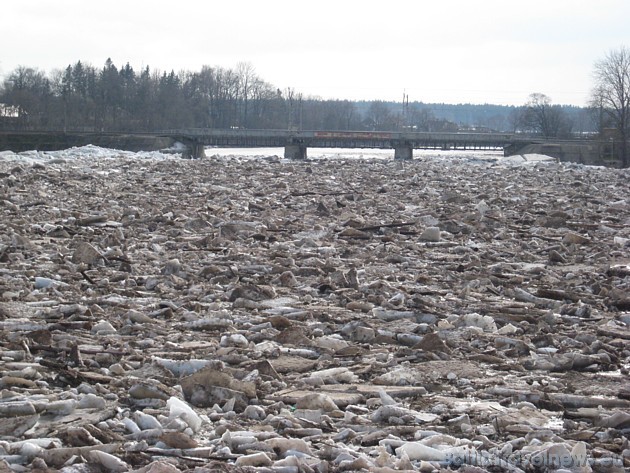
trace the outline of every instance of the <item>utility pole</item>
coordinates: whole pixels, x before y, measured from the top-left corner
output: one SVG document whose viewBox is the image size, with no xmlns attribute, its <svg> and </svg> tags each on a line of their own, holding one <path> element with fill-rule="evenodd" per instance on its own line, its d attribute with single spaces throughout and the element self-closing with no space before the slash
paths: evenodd
<svg viewBox="0 0 630 473">
<path fill-rule="evenodd" d="M 408 113 L 409 115 L 409 97 L 405 90 L 403 91 L 402 110 L 402 128 L 403 130 L 407 128 L 409 124 Z"/>
<path fill-rule="evenodd" d="M 302 130 L 303 126 L 303 110 L 302 93 L 300 93 L 298 94 L 299 114 L 299 130 Z"/>
</svg>

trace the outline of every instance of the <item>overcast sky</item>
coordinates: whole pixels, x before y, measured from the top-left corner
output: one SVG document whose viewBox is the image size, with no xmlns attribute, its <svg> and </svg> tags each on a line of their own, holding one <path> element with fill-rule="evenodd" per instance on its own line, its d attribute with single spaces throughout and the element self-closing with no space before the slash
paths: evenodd
<svg viewBox="0 0 630 473">
<path fill-rule="evenodd" d="M 554 103 L 585 105 L 591 88 L 593 64 L 610 50 L 630 43 L 630 0 L 380 0 L 229 0 L 223 1 L 193 0 L 106 0 L 3 0 L 0 6 L 2 30 L 0 49 L 0 74 L 5 76 L 21 64 L 48 72 L 82 60 L 100 69 L 109 56 L 119 68 L 128 62 L 137 70 L 145 66 L 164 71 L 198 71 L 204 65 L 232 68 L 240 62 L 250 62 L 261 78 L 281 89 L 291 87 L 304 94 L 326 98 L 401 100 L 405 92 L 411 101 L 461 103 L 523 104 L 533 91 L 547 94 Z"/>
</svg>

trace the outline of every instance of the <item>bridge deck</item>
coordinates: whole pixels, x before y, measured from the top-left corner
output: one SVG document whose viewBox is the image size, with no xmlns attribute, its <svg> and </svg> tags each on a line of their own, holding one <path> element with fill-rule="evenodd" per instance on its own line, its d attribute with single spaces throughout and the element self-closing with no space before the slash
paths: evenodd
<svg viewBox="0 0 630 473">
<path fill-rule="evenodd" d="M 402 147 L 418 149 L 502 149 L 517 142 L 532 142 L 531 137 L 524 138 L 508 133 L 434 133 L 412 132 L 316 131 L 264 130 L 242 130 L 186 129 L 184 130 L 166 130 L 159 133 L 160 135 L 174 137 L 183 141 L 191 141 L 208 146 L 271 147 L 281 147 L 289 145 L 300 145 L 306 147 L 363 148 L 373 148 L 388 149 Z"/>
</svg>

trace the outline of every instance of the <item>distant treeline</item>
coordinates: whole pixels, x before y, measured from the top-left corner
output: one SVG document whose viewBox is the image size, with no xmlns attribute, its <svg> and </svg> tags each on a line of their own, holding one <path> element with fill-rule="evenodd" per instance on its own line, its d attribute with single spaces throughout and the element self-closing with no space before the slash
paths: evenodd
<svg viewBox="0 0 630 473">
<path fill-rule="evenodd" d="M 385 130 L 456 131 L 462 129 L 484 131 L 536 131 L 523 118 L 526 106 L 428 104 L 420 102 L 404 102 L 325 100 L 303 94 L 291 88 L 281 90 L 259 77 L 250 63 L 240 63 L 234 69 L 204 66 L 199 72 L 162 72 L 145 67 L 138 72 L 128 63 L 119 69 L 109 58 L 101 69 L 80 61 L 49 74 L 30 67 L 18 67 L 7 75 L 0 87 L 0 127 L 6 129 L 38 130 L 42 129 L 131 132 L 155 131 L 168 129 L 197 128 L 299 129 L 312 130 Z M 596 131 L 597 125 L 588 109 L 571 106 L 555 106 L 561 111 L 566 122 L 562 132 L 585 133 Z"/>
</svg>

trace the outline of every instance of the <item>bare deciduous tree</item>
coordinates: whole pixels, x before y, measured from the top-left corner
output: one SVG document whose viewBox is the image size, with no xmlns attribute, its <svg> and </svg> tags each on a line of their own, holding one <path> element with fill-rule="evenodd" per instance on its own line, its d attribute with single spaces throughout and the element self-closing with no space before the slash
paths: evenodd
<svg viewBox="0 0 630 473">
<path fill-rule="evenodd" d="M 394 128 L 394 120 L 391 111 L 386 102 L 379 100 L 372 101 L 367 112 L 366 121 L 367 126 L 374 130 L 389 130 Z"/>
<path fill-rule="evenodd" d="M 570 133 L 570 124 L 565 116 L 561 107 L 557 105 L 552 105 L 551 98 L 544 94 L 540 93 L 534 93 L 530 95 L 524 111 L 524 121 L 527 127 L 537 133 L 539 133 L 546 138 L 556 138 Z"/>
<path fill-rule="evenodd" d="M 620 143 L 618 150 L 624 167 L 629 167 L 628 145 L 630 122 L 630 48 L 623 46 L 617 49 L 612 50 L 602 59 L 596 62 L 594 71 L 595 85 L 592 93 L 591 104 L 600 110 L 602 119 L 600 125 L 605 127 L 605 123 L 609 123 L 616 129 Z"/>
</svg>

